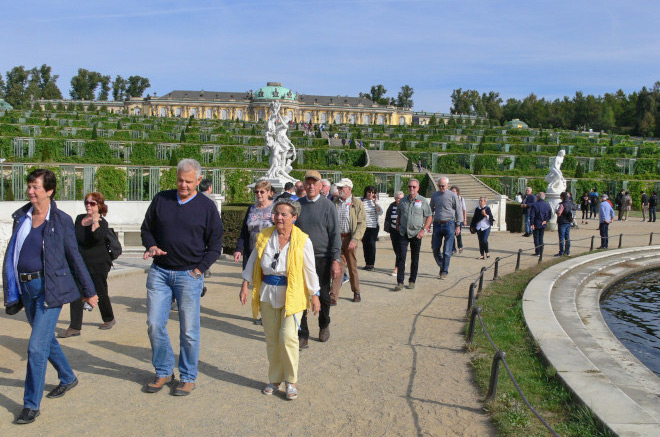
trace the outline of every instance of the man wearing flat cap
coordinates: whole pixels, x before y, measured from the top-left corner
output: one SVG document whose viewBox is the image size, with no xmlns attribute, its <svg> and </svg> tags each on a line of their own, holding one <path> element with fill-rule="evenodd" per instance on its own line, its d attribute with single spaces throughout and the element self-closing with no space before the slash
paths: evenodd
<svg viewBox="0 0 660 437">
<path fill-rule="evenodd" d="M 350 284 L 354 294 L 353 302 L 360 302 L 361 300 L 356 256 L 355 253 L 358 241 L 362 239 L 366 229 L 366 215 L 362 201 L 358 198 L 352 195 L 353 184 L 351 180 L 347 178 L 343 178 L 336 185 L 339 191 L 338 197 L 333 200 L 337 210 L 339 221 L 339 226 L 341 237 L 341 251 L 340 270 L 343 271 L 348 265 Z M 331 303 L 336 305 L 342 283 L 339 279 L 332 282 Z"/>
<path fill-rule="evenodd" d="M 316 271 L 319 278 L 321 308 L 319 312 L 319 340 L 323 342 L 328 341 L 330 334 L 329 328 L 330 322 L 330 296 L 331 280 L 340 277 L 340 265 L 341 243 L 338 224 L 337 210 L 330 200 L 321 194 L 322 178 L 318 171 L 311 170 L 306 173 L 303 181 L 306 195 L 300 199 L 301 211 L 295 224 L 310 237 L 314 250 Z M 299 349 L 304 349 L 308 347 L 309 331 L 307 319 L 307 310 L 301 319 L 299 334 Z"/>
</svg>

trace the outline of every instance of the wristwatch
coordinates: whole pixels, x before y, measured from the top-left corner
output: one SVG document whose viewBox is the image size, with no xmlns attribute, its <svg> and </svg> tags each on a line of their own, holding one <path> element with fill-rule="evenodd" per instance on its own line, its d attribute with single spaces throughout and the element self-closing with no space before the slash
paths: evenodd
<svg viewBox="0 0 660 437">
<path fill-rule="evenodd" d="M 192 271 L 193 276 L 197 279 L 201 279 L 203 274 L 201 272 L 199 273 L 195 272 L 194 268 Z"/>
</svg>

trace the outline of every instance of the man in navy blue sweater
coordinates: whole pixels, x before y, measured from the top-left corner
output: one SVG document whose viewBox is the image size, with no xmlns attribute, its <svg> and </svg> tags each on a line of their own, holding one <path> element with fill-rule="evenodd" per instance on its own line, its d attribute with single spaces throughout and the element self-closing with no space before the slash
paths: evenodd
<svg viewBox="0 0 660 437">
<path fill-rule="evenodd" d="M 156 374 L 153 380 L 144 387 L 144 392 L 156 393 L 169 381 L 174 382 L 174 355 L 166 327 L 173 295 L 178 303 L 180 330 L 180 351 L 179 360 L 180 382 L 172 393 L 177 396 L 187 396 L 195 387 L 199 354 L 200 330 L 200 299 L 203 287 L 203 274 L 217 259 L 222 251 L 223 226 L 216 205 L 207 197 L 196 192 L 201 179 L 201 166 L 195 159 L 183 159 L 177 165 L 177 189 L 162 191 L 155 196 L 146 213 L 141 229 L 142 242 L 145 248 L 144 259 L 152 257 L 153 261 L 147 280 L 147 296 L 148 332 L 152 348 L 152 361 Z"/>
<path fill-rule="evenodd" d="M 552 216 L 552 210 L 549 204 L 545 200 L 545 193 L 540 191 L 537 195 L 536 201 L 532 204 L 529 212 L 531 227 L 533 234 L 535 249 L 535 255 L 540 256 L 544 244 L 544 232 L 546 227 Z"/>
</svg>

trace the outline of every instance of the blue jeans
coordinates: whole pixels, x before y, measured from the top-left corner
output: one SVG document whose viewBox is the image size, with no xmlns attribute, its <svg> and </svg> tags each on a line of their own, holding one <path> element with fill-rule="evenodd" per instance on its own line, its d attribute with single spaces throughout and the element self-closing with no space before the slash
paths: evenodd
<svg viewBox="0 0 660 437">
<path fill-rule="evenodd" d="M 433 227 L 432 246 L 433 254 L 437 264 L 440 268 L 442 273 L 448 273 L 449 265 L 454 243 L 454 239 L 456 228 L 454 221 L 449 221 L 445 223 L 434 222 Z M 443 245 L 443 238 L 444 240 L 444 248 Z"/>
<path fill-rule="evenodd" d="M 195 382 L 197 377 L 200 336 L 200 299 L 203 286 L 203 277 L 199 279 L 193 277 L 190 270 L 180 271 L 168 270 L 152 264 L 147 280 L 147 297 L 148 333 L 152 348 L 152 363 L 158 377 L 168 377 L 173 374 L 174 364 L 174 355 L 166 327 L 169 317 L 173 294 L 177 302 L 180 327 L 180 343 L 179 366 L 181 382 Z"/>
<path fill-rule="evenodd" d="M 525 229 L 525 233 L 529 235 L 532 234 L 531 226 L 530 215 L 527 213 L 523 213 L 523 217 Z"/>
<path fill-rule="evenodd" d="M 609 223 L 601 222 L 599 224 L 599 229 L 601 240 L 601 246 L 598 248 L 608 248 L 608 241 L 609 237 L 608 233 L 609 227 Z"/>
<path fill-rule="evenodd" d="M 45 291 L 42 277 L 28 282 L 20 283 L 23 303 L 28 321 L 32 329 L 28 345 L 28 356 L 24 398 L 24 407 L 36 410 L 40 409 L 40 404 L 44 391 L 47 363 L 50 362 L 56 370 L 61 384 L 68 384 L 73 382 L 76 378 L 55 336 L 55 329 L 62 307 L 44 307 Z"/>
<path fill-rule="evenodd" d="M 570 233 L 571 223 L 564 223 L 558 225 L 559 235 L 559 254 L 563 254 L 568 255 L 570 254 Z"/>
</svg>

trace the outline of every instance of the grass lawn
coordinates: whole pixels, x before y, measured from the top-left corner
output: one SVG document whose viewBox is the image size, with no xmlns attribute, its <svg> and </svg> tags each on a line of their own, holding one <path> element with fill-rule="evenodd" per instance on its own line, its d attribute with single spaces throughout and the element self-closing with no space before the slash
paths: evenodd
<svg viewBox="0 0 660 437">
<path fill-rule="evenodd" d="M 476 304 L 482 308 L 481 314 L 486 328 L 495 344 L 506 353 L 506 360 L 521 389 L 531 404 L 560 436 L 607 436 L 612 435 L 608 430 L 604 430 L 590 410 L 575 401 L 556 375 L 555 369 L 544 361 L 537 346 L 528 330 L 524 320 L 521 297 L 529 281 L 543 270 L 560 260 L 552 260 L 526 270 L 522 270 L 502 277 L 483 290 Z M 498 435 L 515 436 L 538 436 L 551 434 L 526 406 L 510 379 L 505 368 L 501 363 L 496 398 L 485 406 L 498 429 Z M 488 388 L 492 359 L 495 352 L 485 336 L 477 319 L 473 343 L 470 347 L 476 382 L 485 395 Z"/>
</svg>

